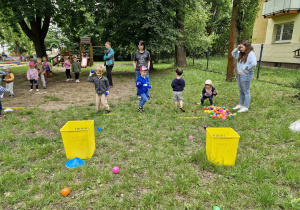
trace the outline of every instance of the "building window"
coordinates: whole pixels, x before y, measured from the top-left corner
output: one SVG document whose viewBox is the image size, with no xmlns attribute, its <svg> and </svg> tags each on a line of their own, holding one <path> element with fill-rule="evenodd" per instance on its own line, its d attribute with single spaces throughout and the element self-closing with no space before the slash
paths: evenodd
<svg viewBox="0 0 300 210">
<path fill-rule="evenodd" d="M 294 22 L 289 23 L 283 24 L 278 24 L 277 26 L 276 33 L 275 42 L 286 42 L 291 41 L 292 37 L 293 30 L 294 26 Z"/>
</svg>

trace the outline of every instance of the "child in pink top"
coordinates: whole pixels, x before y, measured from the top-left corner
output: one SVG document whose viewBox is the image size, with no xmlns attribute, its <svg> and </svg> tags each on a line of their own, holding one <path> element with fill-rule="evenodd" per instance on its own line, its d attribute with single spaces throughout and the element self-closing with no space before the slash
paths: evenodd
<svg viewBox="0 0 300 210">
<path fill-rule="evenodd" d="M 34 62 L 29 62 L 29 68 L 27 72 L 27 78 L 30 82 L 30 88 L 31 86 L 30 92 L 33 91 L 33 83 L 34 83 L 36 87 L 36 91 L 38 92 L 39 91 L 38 84 L 38 78 L 39 78 L 37 69 L 34 68 Z"/>
<path fill-rule="evenodd" d="M 72 78 L 72 77 L 70 73 L 70 69 L 71 65 L 70 61 L 70 57 L 68 57 L 68 58 L 64 63 L 65 68 L 66 66 L 66 73 L 67 81 L 66 79 L 67 82 L 73 79 Z"/>
</svg>

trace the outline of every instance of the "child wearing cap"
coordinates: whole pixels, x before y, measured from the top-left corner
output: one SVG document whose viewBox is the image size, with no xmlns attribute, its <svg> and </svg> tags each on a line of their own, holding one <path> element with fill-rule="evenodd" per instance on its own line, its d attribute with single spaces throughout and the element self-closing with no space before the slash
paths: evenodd
<svg viewBox="0 0 300 210">
<path fill-rule="evenodd" d="M 106 110 L 107 115 L 109 112 L 110 114 L 110 109 L 108 104 L 107 101 L 107 96 L 109 93 L 110 88 L 108 79 L 107 78 L 103 76 L 103 66 L 98 66 L 96 69 L 96 73 L 97 77 L 93 77 L 91 76 L 95 73 L 90 72 L 88 79 L 89 82 L 93 82 L 95 86 L 96 96 L 96 108 L 99 113 L 100 109 L 100 103 L 102 103 Z"/>
<path fill-rule="evenodd" d="M 2 114 L 2 105 L 1 100 L 3 96 L 4 93 L 6 92 L 10 92 L 10 90 L 8 89 L 6 89 L 1 86 L 0 87 L 0 119 L 6 115 Z"/>
<path fill-rule="evenodd" d="M 204 100 L 208 98 L 210 102 L 210 105 L 213 105 L 213 96 L 216 96 L 217 94 L 217 93 L 214 87 L 213 86 L 212 81 L 210 80 L 206 80 L 205 82 L 205 86 L 202 91 L 201 105 L 202 105 L 204 104 Z"/>
<path fill-rule="evenodd" d="M 73 73 L 74 71 L 75 77 L 75 82 L 77 83 L 81 82 L 79 80 L 79 75 L 81 72 L 81 67 L 80 63 L 77 62 L 77 58 L 75 55 L 73 58 L 73 62 L 71 66 L 72 70 Z"/>
<path fill-rule="evenodd" d="M 36 87 L 36 91 L 38 92 L 39 91 L 38 86 L 38 73 L 37 69 L 34 68 L 34 62 L 29 62 L 29 68 L 27 72 L 27 78 L 30 82 L 30 92 L 34 91 L 33 90 L 33 83 L 34 83 Z"/>
<path fill-rule="evenodd" d="M 3 75 L 3 81 L 7 82 L 6 83 L 6 89 L 9 89 L 10 91 L 9 97 L 14 97 L 13 87 L 14 81 L 14 74 L 10 72 L 10 66 L 6 66 L 4 67 L 5 73 L 5 75 Z"/>
<path fill-rule="evenodd" d="M 138 78 L 136 83 L 136 87 L 137 87 L 139 92 L 141 95 L 141 97 L 138 110 L 140 112 L 144 112 L 144 108 L 143 107 L 145 103 L 149 100 L 147 97 L 148 88 L 149 89 L 151 89 L 151 85 L 149 83 L 149 78 L 145 75 L 147 75 L 148 68 L 146 66 L 142 66 L 141 68 L 140 66 L 140 71 L 141 75 Z"/>
<path fill-rule="evenodd" d="M 173 96 L 173 100 L 175 104 L 175 109 L 177 109 L 177 104 L 179 101 L 180 105 L 180 109 L 182 112 L 186 112 L 185 111 L 183 107 L 183 100 L 182 93 L 184 89 L 185 85 L 185 81 L 181 76 L 183 72 L 184 71 L 180 68 L 177 68 L 175 72 L 176 72 L 176 77 L 172 82 L 171 87 L 172 85 L 174 95 Z"/>
</svg>

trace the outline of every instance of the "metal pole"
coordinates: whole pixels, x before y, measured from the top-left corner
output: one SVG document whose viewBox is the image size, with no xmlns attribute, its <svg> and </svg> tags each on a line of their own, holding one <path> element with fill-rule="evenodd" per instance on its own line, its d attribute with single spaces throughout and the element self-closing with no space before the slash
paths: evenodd
<svg viewBox="0 0 300 210">
<path fill-rule="evenodd" d="M 207 66 L 206 70 L 208 70 L 209 61 L 210 47 L 208 47 L 207 56 Z"/>
<path fill-rule="evenodd" d="M 261 48 L 259 62 L 258 70 L 257 75 L 257 80 L 259 78 L 259 74 L 261 65 L 261 61 L 263 52 L 264 44 L 261 44 Z"/>
<path fill-rule="evenodd" d="M 193 54 L 193 67 L 194 65 L 195 53 L 194 51 Z"/>
</svg>

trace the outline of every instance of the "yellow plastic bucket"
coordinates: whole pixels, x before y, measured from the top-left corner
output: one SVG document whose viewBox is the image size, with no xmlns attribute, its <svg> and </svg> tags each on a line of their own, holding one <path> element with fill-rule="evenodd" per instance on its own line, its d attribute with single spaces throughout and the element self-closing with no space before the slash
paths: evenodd
<svg viewBox="0 0 300 210">
<path fill-rule="evenodd" d="M 87 121 L 68 121 L 60 130 L 62 137 L 65 150 L 67 159 L 74 159 L 72 158 L 78 157 L 82 159 L 86 159 L 91 158 L 95 150 L 95 139 L 94 126 L 94 122 L 93 120 L 89 120 Z"/>
<path fill-rule="evenodd" d="M 231 166 L 235 165 L 236 156 L 238 147 L 239 140 L 240 136 L 231 128 L 206 128 L 206 155 L 209 161 L 217 165 L 224 165 Z"/>
</svg>

